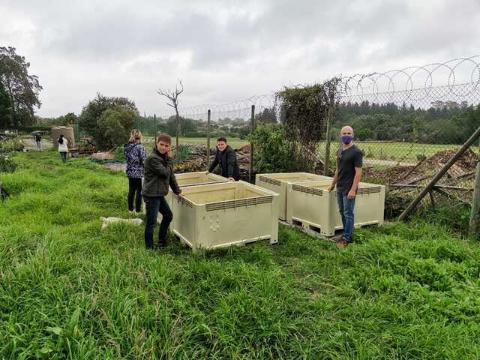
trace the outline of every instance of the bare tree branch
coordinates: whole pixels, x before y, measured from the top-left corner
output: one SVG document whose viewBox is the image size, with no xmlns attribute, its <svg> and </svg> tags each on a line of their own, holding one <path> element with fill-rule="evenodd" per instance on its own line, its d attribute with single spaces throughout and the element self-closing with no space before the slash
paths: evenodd
<svg viewBox="0 0 480 360">
<path fill-rule="evenodd" d="M 175 88 L 175 91 L 159 89 L 157 92 L 160 95 L 167 98 L 170 101 L 165 104 L 175 109 L 177 130 L 176 133 L 176 152 L 178 152 L 179 145 L 180 123 L 180 118 L 178 108 L 179 103 L 178 101 L 179 95 L 183 93 L 184 89 L 183 82 L 179 80 Z M 180 84 L 180 89 L 178 88 Z"/>
</svg>

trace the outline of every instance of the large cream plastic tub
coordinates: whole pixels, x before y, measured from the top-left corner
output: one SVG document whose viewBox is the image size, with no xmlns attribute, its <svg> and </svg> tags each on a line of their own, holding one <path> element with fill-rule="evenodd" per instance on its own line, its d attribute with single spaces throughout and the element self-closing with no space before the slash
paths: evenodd
<svg viewBox="0 0 480 360">
<path fill-rule="evenodd" d="M 223 183 L 228 182 L 227 178 L 212 173 L 200 172 L 190 172 L 186 173 L 175 174 L 176 179 L 179 186 L 182 190 L 186 187 L 193 186 L 208 184 L 219 183 Z M 170 190 L 166 197 L 167 202 L 172 209 L 174 205 L 173 200 L 174 193 Z M 159 213 L 156 220 L 161 223 L 162 216 Z M 175 217 L 171 224 L 173 229 L 174 226 Z"/>
<path fill-rule="evenodd" d="M 206 184 L 227 182 L 228 179 L 218 175 L 212 173 L 200 172 L 191 172 L 185 173 L 175 174 L 176 179 L 178 184 L 181 188 L 187 186 L 192 186 Z"/>
<path fill-rule="evenodd" d="M 173 195 L 173 204 L 172 209 L 174 216 L 173 231 L 179 238 L 193 249 L 212 249 L 234 245 L 238 245 L 264 239 L 270 239 L 270 243 L 278 243 L 278 195 L 272 192 L 242 181 L 193 186 L 183 188 L 181 196 Z"/>
<path fill-rule="evenodd" d="M 287 187 L 288 184 L 297 183 L 305 181 L 311 181 L 332 180 L 332 178 L 325 176 L 302 172 L 295 172 L 293 173 L 282 173 L 260 174 L 256 174 L 256 185 L 270 190 L 279 194 L 280 203 L 279 207 L 279 218 L 284 221 L 287 220 L 287 210 L 288 206 Z"/>
<path fill-rule="evenodd" d="M 287 221 L 291 223 L 301 225 L 308 229 L 319 233 L 325 236 L 333 236 L 336 230 L 343 228 L 336 197 L 336 190 L 329 192 L 327 190 L 331 183 L 330 181 L 313 181 L 311 182 L 305 182 L 289 184 L 287 189 L 288 195 L 288 199 Z M 384 220 L 385 186 L 365 183 L 360 183 L 356 197 L 354 213 L 355 214 L 354 223 L 355 227 L 359 227 L 374 224 L 383 224 Z"/>
</svg>

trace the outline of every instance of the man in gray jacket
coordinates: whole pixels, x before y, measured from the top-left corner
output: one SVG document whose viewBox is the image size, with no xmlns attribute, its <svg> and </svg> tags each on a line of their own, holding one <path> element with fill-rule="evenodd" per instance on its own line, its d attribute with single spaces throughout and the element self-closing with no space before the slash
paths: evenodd
<svg viewBox="0 0 480 360">
<path fill-rule="evenodd" d="M 169 225 L 173 219 L 173 215 L 169 206 L 165 199 L 170 187 L 177 196 L 181 191 L 177 183 L 173 170 L 173 163 L 170 156 L 171 137 L 166 134 L 161 134 L 156 138 L 156 143 L 152 152 L 145 160 L 145 169 L 143 195 L 145 203 L 146 213 L 145 242 L 147 249 L 154 249 L 153 236 L 157 220 L 158 213 L 162 213 L 162 221 L 160 225 L 158 249 L 162 249 L 166 247 L 167 243 L 167 233 Z"/>
</svg>

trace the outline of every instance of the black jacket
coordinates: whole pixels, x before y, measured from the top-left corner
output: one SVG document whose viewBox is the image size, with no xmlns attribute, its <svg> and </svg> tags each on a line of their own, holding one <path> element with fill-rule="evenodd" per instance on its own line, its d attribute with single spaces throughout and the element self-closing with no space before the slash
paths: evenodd
<svg viewBox="0 0 480 360">
<path fill-rule="evenodd" d="M 225 150 L 222 152 L 217 149 L 214 161 L 212 163 L 209 169 L 209 172 L 213 172 L 213 171 L 219 163 L 221 167 L 221 176 L 228 178 L 233 177 L 237 182 L 240 178 L 240 172 L 235 151 L 228 145 Z"/>
<path fill-rule="evenodd" d="M 144 183 L 142 193 L 144 196 L 151 197 L 167 196 L 169 189 L 169 185 L 175 194 L 179 194 L 180 190 L 173 171 L 173 161 L 167 156 L 162 156 L 155 148 L 145 161 L 145 168 Z"/>
</svg>

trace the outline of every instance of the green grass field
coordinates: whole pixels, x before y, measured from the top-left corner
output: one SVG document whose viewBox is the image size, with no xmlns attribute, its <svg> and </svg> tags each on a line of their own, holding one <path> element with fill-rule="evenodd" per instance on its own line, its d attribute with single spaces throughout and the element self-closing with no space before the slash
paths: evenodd
<svg viewBox="0 0 480 360">
<path fill-rule="evenodd" d="M 386 161 L 399 161 L 403 163 L 417 163 L 421 156 L 429 157 L 440 151 L 451 149 L 458 149 L 460 145 L 430 144 L 422 144 L 403 142 L 374 142 L 364 141 L 355 143 L 364 151 L 366 159 L 372 159 Z M 206 144 L 206 138 L 182 138 L 179 139 L 181 144 Z M 243 140 L 236 138 L 230 138 L 228 143 L 236 149 L 248 144 L 248 140 Z M 321 142 L 319 146 L 320 155 L 323 155 L 325 150 L 325 142 Z M 331 151 L 335 152 L 339 145 L 338 143 L 332 143 Z M 147 138 L 146 143 L 150 146 L 153 142 L 153 138 Z M 480 147 L 476 146 L 472 150 L 480 153 Z M 212 148 L 215 145 L 215 139 L 211 139 Z"/>
<path fill-rule="evenodd" d="M 207 138 L 199 138 L 183 137 L 179 137 L 179 144 L 198 145 L 207 145 Z M 228 138 L 228 144 L 232 146 L 232 147 L 236 149 L 241 147 L 249 143 L 247 140 L 242 140 L 238 138 Z M 146 137 L 144 143 L 153 146 L 153 137 Z M 216 146 L 216 138 L 211 138 L 211 146 L 212 148 Z M 175 144 L 175 139 L 173 136 L 172 140 L 172 144 Z"/>
<path fill-rule="evenodd" d="M 361 142 L 357 141 L 356 143 L 358 147 L 362 149 L 367 159 L 386 160 L 416 163 L 421 156 L 429 157 L 440 151 L 451 149 L 457 150 L 461 145 L 435 144 L 423 144 L 403 142 L 371 142 L 365 141 Z M 320 151 L 322 154 L 325 150 L 325 144 L 324 142 L 320 144 Z M 338 143 L 332 144 L 332 149 L 338 148 Z M 472 148 L 472 150 L 480 150 L 480 148 Z"/>
<path fill-rule="evenodd" d="M 478 242 L 462 239 L 444 226 L 417 220 L 407 224 L 394 224 L 358 231 L 356 244 L 344 250 L 337 249 L 333 243 L 312 238 L 293 229 L 280 227 L 280 244 L 274 246 L 261 242 L 242 247 L 196 255 L 173 240 L 166 253 L 150 252 L 144 249 L 143 228 L 131 225 L 116 225 L 101 231 L 100 215 L 127 217 L 126 201 L 127 181 L 123 174 L 110 172 L 87 160 L 75 158 L 63 166 L 56 152 L 16 154 L 19 168 L 15 174 L 1 174 L 1 180 L 12 196 L 0 206 L 0 359 L 158 359 L 163 358 L 196 359 L 299 359 L 478 359 L 480 355 L 480 254 Z"/>
</svg>

